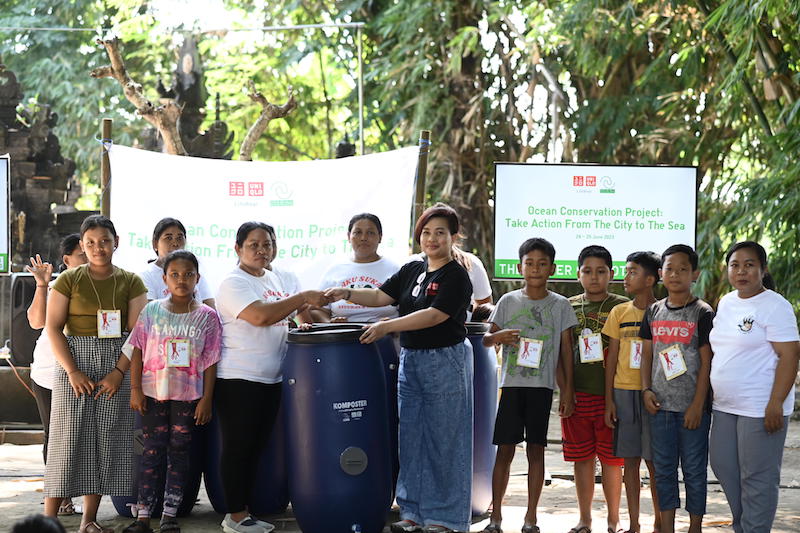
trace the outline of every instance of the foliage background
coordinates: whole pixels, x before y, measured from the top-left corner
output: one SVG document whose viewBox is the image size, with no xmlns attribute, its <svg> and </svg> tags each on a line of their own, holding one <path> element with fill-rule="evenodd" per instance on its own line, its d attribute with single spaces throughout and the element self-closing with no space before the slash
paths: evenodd
<svg viewBox="0 0 800 533">
<path fill-rule="evenodd" d="M 213 97 L 220 93 L 223 118 L 240 140 L 260 111 L 248 101 L 243 88 L 249 78 L 273 101 L 283 102 L 288 87 L 293 85 L 300 107 L 286 120 L 272 122 L 267 133 L 285 144 L 262 139 L 253 158 L 267 160 L 328 157 L 346 132 L 353 139 L 357 132 L 355 31 L 335 29 L 282 32 L 209 30 L 307 23 L 364 21 L 366 151 L 379 151 L 415 143 L 420 129 L 433 130 L 427 201 L 445 200 L 459 209 L 465 219 L 467 245 L 491 264 L 493 161 L 544 161 L 697 165 L 700 169 L 699 249 L 702 272 L 697 292 L 713 302 L 728 289 L 723 262 L 724 249 L 737 239 L 759 239 L 770 251 L 770 268 L 781 291 L 793 302 L 800 302 L 800 280 L 796 252 L 800 239 L 800 112 L 800 73 L 799 2 L 774 0 L 618 1 L 588 0 L 543 1 L 413 0 L 282 0 L 278 1 L 74 0 L 47 7 L 30 0 L 5 0 L 0 26 L 112 28 L 125 42 L 124 53 L 130 72 L 154 100 L 156 80 L 171 81 L 176 51 L 187 30 L 199 35 L 209 97 L 206 126 L 213 120 Z M 65 155 L 77 161 L 84 184 L 97 183 L 99 118 L 114 117 L 114 136 L 120 143 L 132 144 L 145 128 L 112 80 L 92 80 L 87 73 L 108 60 L 92 40 L 106 32 L 43 32 L 0 30 L 0 57 L 21 79 L 28 101 L 51 104 L 62 118 L 57 130 Z M 206 7 L 225 16 L 198 16 Z"/>
</svg>

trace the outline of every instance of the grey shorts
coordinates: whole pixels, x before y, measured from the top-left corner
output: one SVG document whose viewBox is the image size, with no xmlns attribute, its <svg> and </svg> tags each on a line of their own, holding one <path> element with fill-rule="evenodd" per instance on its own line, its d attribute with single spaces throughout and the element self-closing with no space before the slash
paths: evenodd
<svg viewBox="0 0 800 533">
<path fill-rule="evenodd" d="M 647 460 L 652 460 L 650 425 L 649 416 L 643 406 L 641 390 L 624 390 L 614 388 L 613 393 L 616 407 L 617 421 L 614 431 L 613 444 L 613 454 L 618 457 L 641 457 Z"/>
</svg>

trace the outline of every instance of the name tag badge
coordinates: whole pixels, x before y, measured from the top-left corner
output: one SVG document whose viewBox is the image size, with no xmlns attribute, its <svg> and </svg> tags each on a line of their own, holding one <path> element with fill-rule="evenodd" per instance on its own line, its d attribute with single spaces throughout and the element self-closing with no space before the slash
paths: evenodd
<svg viewBox="0 0 800 533">
<path fill-rule="evenodd" d="M 167 366 L 170 367 L 185 368 L 190 366 L 190 352 L 189 341 L 186 339 L 176 339 L 167 341 Z"/>
<path fill-rule="evenodd" d="M 668 348 L 659 352 L 659 359 L 667 381 L 674 379 L 687 372 L 687 368 L 686 363 L 681 348 L 677 343 Z"/>
<path fill-rule="evenodd" d="M 105 310 L 101 309 L 97 311 L 97 326 L 98 338 L 117 338 L 121 337 L 122 328 L 121 327 L 121 310 Z"/>
<path fill-rule="evenodd" d="M 519 348 L 517 356 L 517 365 L 530 368 L 539 369 L 540 365 L 543 348 L 543 340 L 521 337 L 519 343 Z"/>
<path fill-rule="evenodd" d="M 591 363 L 602 362 L 604 358 L 602 342 L 602 338 L 600 333 L 593 333 L 581 335 L 578 340 L 579 344 L 580 362 L 583 363 Z"/>
<path fill-rule="evenodd" d="M 631 340 L 630 343 L 630 365 L 629 365 L 631 369 L 641 369 L 641 362 L 643 345 L 643 341 L 639 340 Z"/>
</svg>

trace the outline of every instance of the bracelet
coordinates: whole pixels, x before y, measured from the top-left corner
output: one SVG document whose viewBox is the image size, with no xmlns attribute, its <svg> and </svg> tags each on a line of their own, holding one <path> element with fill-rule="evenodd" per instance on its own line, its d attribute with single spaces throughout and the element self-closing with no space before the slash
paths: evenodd
<svg viewBox="0 0 800 533">
<path fill-rule="evenodd" d="M 117 366 L 115 366 L 114 369 L 115 370 L 119 371 L 123 378 L 124 378 L 125 373 Z"/>
<path fill-rule="evenodd" d="M 68 372 L 68 375 L 71 375 L 75 373 L 80 371 L 80 369 L 76 369 L 70 372 Z"/>
<path fill-rule="evenodd" d="M 49 286 L 45 284 L 45 285 L 36 284 L 36 288 L 46 288 Z"/>
<path fill-rule="evenodd" d="M 655 392 L 651 389 L 653 388 L 647 387 L 649 388 L 645 388 L 642 392 L 645 393 L 643 392 L 648 392 L 648 391 L 654 394 L 655 396 Z"/>
</svg>

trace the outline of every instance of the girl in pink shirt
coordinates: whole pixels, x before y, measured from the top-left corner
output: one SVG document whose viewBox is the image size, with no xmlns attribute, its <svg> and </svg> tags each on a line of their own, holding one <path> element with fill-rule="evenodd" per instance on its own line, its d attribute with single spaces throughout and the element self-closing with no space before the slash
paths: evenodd
<svg viewBox="0 0 800 533">
<path fill-rule="evenodd" d="M 166 299 L 150 301 L 142 312 L 130 337 L 133 352 L 131 366 L 131 408 L 141 413 L 144 449 L 140 469 L 137 520 L 125 529 L 125 533 L 150 533 L 150 519 L 159 496 L 157 492 L 166 475 L 163 514 L 160 532 L 180 532 L 175 516 L 182 501 L 184 481 L 189 469 L 189 453 L 193 424 L 206 424 L 211 418 L 212 394 L 221 347 L 221 324 L 214 309 L 193 299 L 194 289 L 200 277 L 197 258 L 190 252 L 178 249 L 164 259 L 164 280 L 170 292 Z"/>
</svg>

